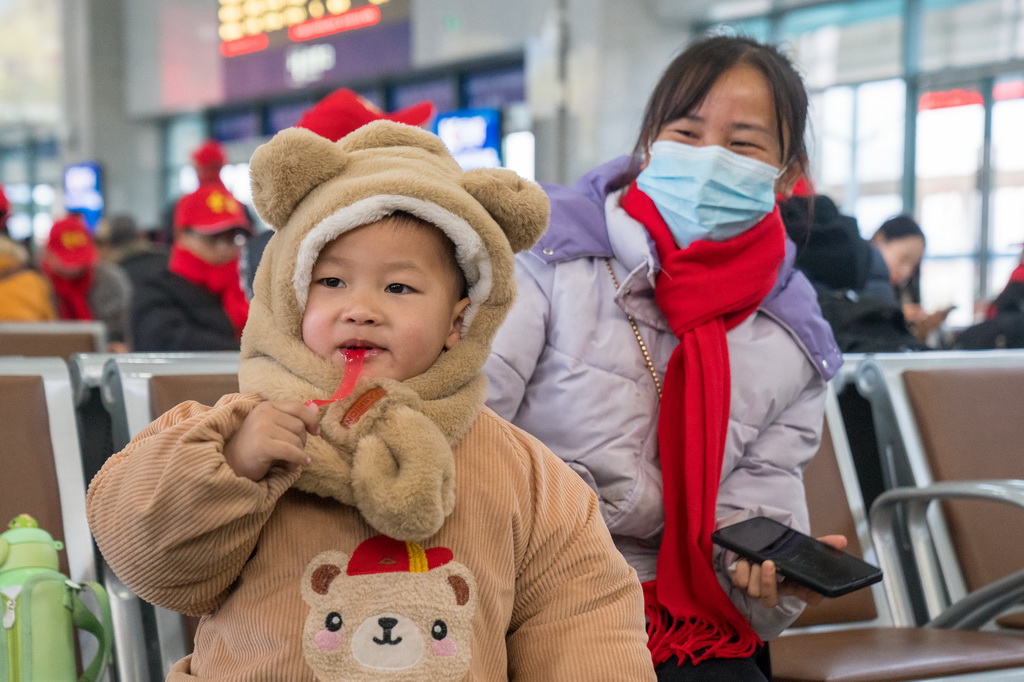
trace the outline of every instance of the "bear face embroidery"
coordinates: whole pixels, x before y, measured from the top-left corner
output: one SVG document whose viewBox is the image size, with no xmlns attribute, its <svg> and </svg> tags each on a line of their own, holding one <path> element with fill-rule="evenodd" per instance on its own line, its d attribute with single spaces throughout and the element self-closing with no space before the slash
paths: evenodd
<svg viewBox="0 0 1024 682">
<path fill-rule="evenodd" d="M 315 557 L 304 573 L 302 596 L 310 608 L 302 636 L 305 659 L 321 682 L 392 680 L 460 680 L 469 671 L 472 622 L 476 607 L 476 585 L 467 567 L 452 560 L 452 552 L 444 547 L 425 550 L 417 543 L 396 541 L 385 536 L 376 536 L 360 544 L 351 557 L 340 551 L 325 551 Z"/>
</svg>

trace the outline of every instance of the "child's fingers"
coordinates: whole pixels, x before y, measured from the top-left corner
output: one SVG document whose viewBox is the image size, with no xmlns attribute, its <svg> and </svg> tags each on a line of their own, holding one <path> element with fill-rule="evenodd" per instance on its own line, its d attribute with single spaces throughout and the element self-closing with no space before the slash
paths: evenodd
<svg viewBox="0 0 1024 682">
<path fill-rule="evenodd" d="M 319 409 L 314 405 L 307 405 L 303 403 L 295 401 L 276 401 L 270 404 L 279 412 L 301 420 L 304 432 L 313 435 L 319 435 Z"/>
</svg>

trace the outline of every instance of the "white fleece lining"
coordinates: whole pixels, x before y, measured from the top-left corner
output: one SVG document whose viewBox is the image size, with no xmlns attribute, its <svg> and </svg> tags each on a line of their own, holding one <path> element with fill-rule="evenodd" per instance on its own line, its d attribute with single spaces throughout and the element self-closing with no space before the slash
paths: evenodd
<svg viewBox="0 0 1024 682">
<path fill-rule="evenodd" d="M 303 238 L 298 250 L 292 281 L 299 307 L 303 312 L 307 302 L 312 270 L 321 250 L 329 243 L 349 230 L 377 221 L 397 211 L 404 211 L 438 227 L 455 244 L 457 261 L 466 278 L 471 302 L 465 311 L 462 332 L 466 334 L 479 307 L 488 298 L 492 284 L 492 266 L 480 235 L 465 220 L 436 204 L 423 200 L 400 195 L 377 195 L 356 202 L 340 209 L 320 222 Z"/>
</svg>

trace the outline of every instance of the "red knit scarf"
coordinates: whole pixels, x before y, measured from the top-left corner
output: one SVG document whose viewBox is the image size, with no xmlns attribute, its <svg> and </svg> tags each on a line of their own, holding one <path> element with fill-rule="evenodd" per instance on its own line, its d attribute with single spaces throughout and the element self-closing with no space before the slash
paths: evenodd
<svg viewBox="0 0 1024 682">
<path fill-rule="evenodd" d="M 175 245 L 171 248 L 168 269 L 172 272 L 220 297 L 222 307 L 235 329 L 236 336 L 240 337 L 248 315 L 249 304 L 241 288 L 238 257 L 224 265 L 211 265 L 182 247 Z"/>
<path fill-rule="evenodd" d="M 94 319 L 88 300 L 88 295 L 94 280 L 94 269 L 90 267 L 76 277 L 68 277 L 57 272 L 44 258 L 40 267 L 50 280 L 56 298 L 59 318 L 65 320 L 90 320 Z"/>
<path fill-rule="evenodd" d="M 626 212 L 646 227 L 656 247 L 662 265 L 655 284 L 655 299 L 680 343 L 669 358 L 658 420 L 659 453 L 663 482 L 665 525 L 657 562 L 657 578 L 643 585 L 650 649 L 656 665 L 675 657 L 695 663 L 712 658 L 738 658 L 752 655 L 761 641 L 718 583 L 712 564 L 711 532 L 716 528 L 716 506 L 730 409 L 730 368 L 726 333 L 754 312 L 774 284 L 784 253 L 784 229 L 777 209 L 750 230 L 724 242 L 698 240 L 683 250 L 677 247 L 669 229 L 652 200 L 633 183 L 620 201 Z"/>
</svg>

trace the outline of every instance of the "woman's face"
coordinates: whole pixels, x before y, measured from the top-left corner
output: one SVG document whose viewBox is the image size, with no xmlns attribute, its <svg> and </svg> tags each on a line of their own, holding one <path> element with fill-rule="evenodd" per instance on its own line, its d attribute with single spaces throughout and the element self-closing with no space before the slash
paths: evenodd
<svg viewBox="0 0 1024 682">
<path fill-rule="evenodd" d="M 882 236 L 872 240 L 881 253 L 889 271 L 890 281 L 894 286 L 901 286 L 909 280 L 920 263 L 925 249 L 925 240 L 917 236 L 909 236 L 886 241 Z"/>
<path fill-rule="evenodd" d="M 746 64 L 739 64 L 722 73 L 701 103 L 690 114 L 665 124 L 654 141 L 666 140 L 697 146 L 717 145 L 737 154 L 753 158 L 778 168 L 782 168 L 785 150 L 778 137 L 773 95 L 765 77 L 758 69 Z M 788 194 L 802 171 L 798 164 L 791 164 L 776 181 L 775 193 Z M 784 142 L 787 147 L 789 131 L 784 131 Z"/>
</svg>

